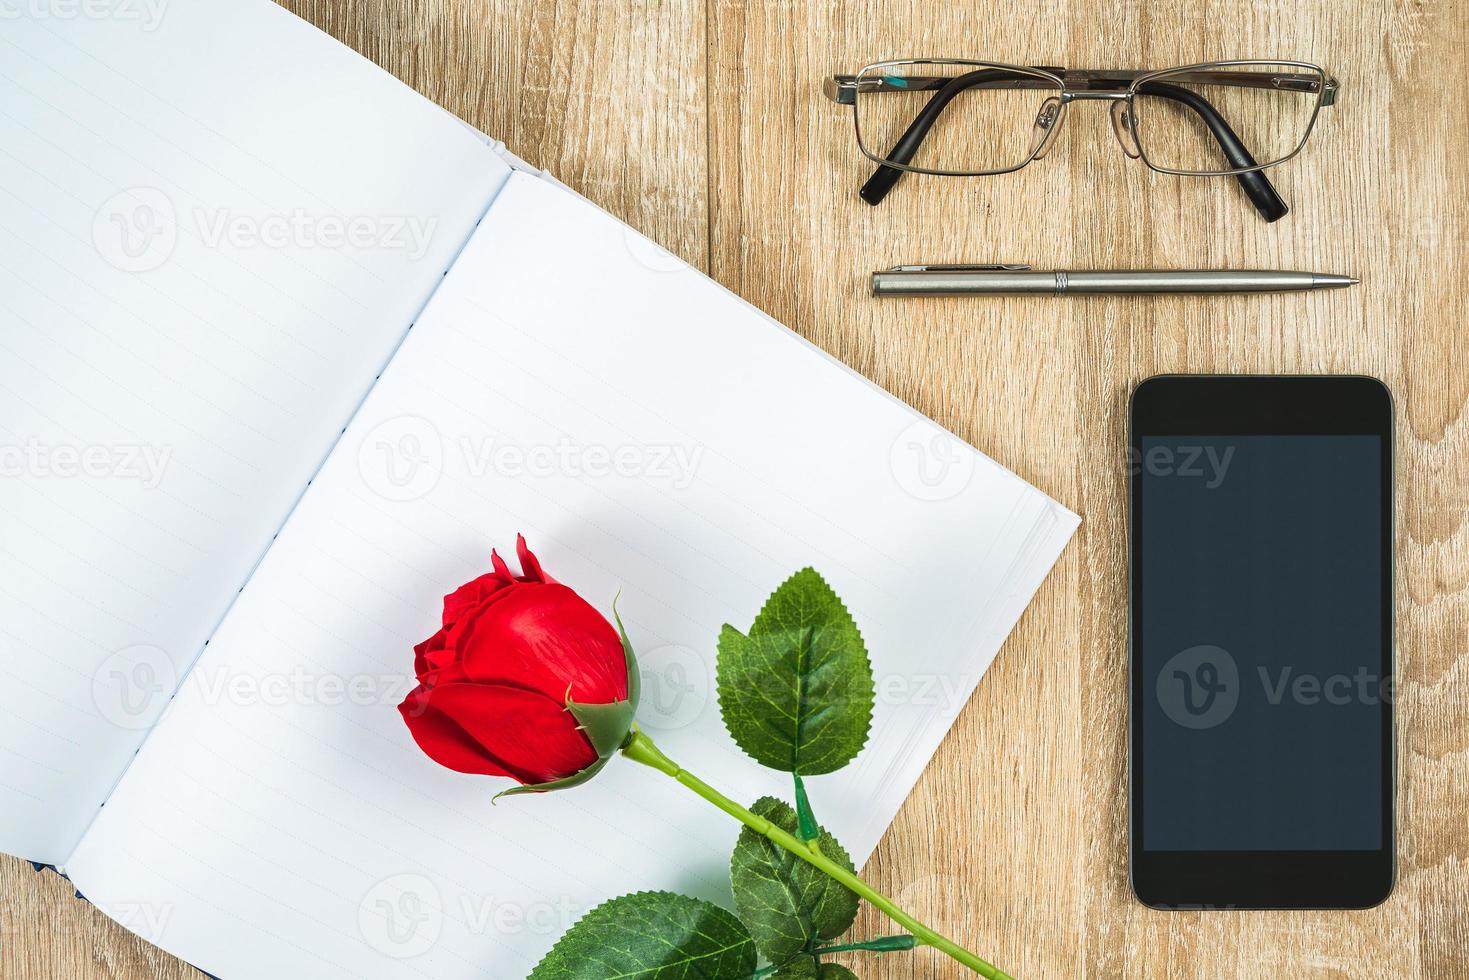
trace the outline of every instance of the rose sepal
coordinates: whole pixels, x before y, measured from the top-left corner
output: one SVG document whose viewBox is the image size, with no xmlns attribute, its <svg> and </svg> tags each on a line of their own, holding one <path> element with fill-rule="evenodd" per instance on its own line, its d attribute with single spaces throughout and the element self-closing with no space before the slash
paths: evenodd
<svg viewBox="0 0 1469 980">
<path fill-rule="evenodd" d="M 598 760 L 590 766 L 571 776 L 545 783 L 518 785 L 499 792 L 492 799 L 492 804 L 497 802 L 502 797 L 549 792 L 572 788 L 588 781 L 598 774 L 613 757 L 607 756 Z"/>
<path fill-rule="evenodd" d="M 627 672 L 627 683 L 628 701 L 632 706 L 634 715 L 640 702 L 640 670 L 634 649 L 617 609 L 617 603 L 620 598 L 620 591 L 614 598 L 612 604 L 613 618 L 618 630 L 624 654 Z"/>
<path fill-rule="evenodd" d="M 631 701 L 620 701 L 603 704 L 579 704 L 568 698 L 566 708 L 578 722 L 579 729 L 591 743 L 600 760 L 605 760 L 617 752 L 627 740 L 635 718 L 636 704 Z"/>
</svg>

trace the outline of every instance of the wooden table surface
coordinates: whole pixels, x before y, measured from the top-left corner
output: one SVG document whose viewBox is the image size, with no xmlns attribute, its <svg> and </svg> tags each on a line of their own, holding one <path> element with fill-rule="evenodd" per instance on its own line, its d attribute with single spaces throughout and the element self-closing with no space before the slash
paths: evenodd
<svg viewBox="0 0 1469 980">
<path fill-rule="evenodd" d="M 1469 240 L 1469 9 L 1446 0 L 1266 0 L 1181 4 L 673 0 L 642 3 L 517 0 L 291 0 L 286 5 L 565 181 L 1079 512 L 1084 523 L 868 866 L 867 874 L 913 912 L 1022 977 L 1469 977 L 1469 529 L 1468 349 L 1463 251 Z M 1391 385 L 1398 403 L 1399 880 L 1390 901 L 1367 912 L 1155 913 L 1134 902 L 1125 883 L 1125 559 L 1122 460 L 1127 392 L 1154 372 L 1368 372 Z M 855 195 L 870 169 L 855 152 L 849 113 L 820 97 L 820 78 L 882 57 L 926 54 L 1085 67 L 1158 67 L 1216 58 L 1279 57 L 1319 61 L 1340 77 L 1343 89 L 1301 157 L 1272 173 L 1293 212 L 1274 226 L 1261 222 L 1231 179 L 1158 176 L 1120 153 L 1102 105 L 1078 104 L 1050 157 L 1013 176 L 907 179 L 876 209 Z M 1360 275 L 1360 287 L 1314 296 L 876 301 L 865 294 L 866 272 L 915 259 L 1031 261 L 1040 266 L 1232 266 L 1318 269 Z M 8 858 L 0 864 L 0 974 L 17 977 L 197 977 L 73 898 L 65 881 Z M 852 962 L 864 978 L 958 975 L 922 954 Z M 857 930 L 874 935 L 885 923 L 865 912 Z"/>
</svg>

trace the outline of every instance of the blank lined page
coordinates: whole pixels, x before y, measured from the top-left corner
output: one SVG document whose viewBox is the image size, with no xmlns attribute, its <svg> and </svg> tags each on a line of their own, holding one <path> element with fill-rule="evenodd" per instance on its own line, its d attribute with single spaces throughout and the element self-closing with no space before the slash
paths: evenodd
<svg viewBox="0 0 1469 980">
<path fill-rule="evenodd" d="M 436 629 L 442 595 L 488 568 L 491 547 L 510 548 L 523 531 L 548 571 L 608 614 L 615 594 L 644 669 L 643 725 L 671 757 L 745 803 L 769 792 L 789 798 L 789 778 L 746 760 L 724 729 L 713 692 L 715 639 L 723 622 L 746 629 L 768 593 L 797 568 L 816 566 L 850 605 L 874 658 L 879 693 L 871 742 L 853 767 L 809 782 L 818 815 L 863 863 L 1077 523 L 1074 515 L 579 198 L 537 179 L 515 174 L 271 550 L 68 869 L 81 890 L 104 907 L 124 894 L 170 910 L 166 924 L 147 937 L 210 972 L 237 977 L 523 977 L 566 927 L 597 902 L 627 891 L 664 887 L 728 901 L 728 855 L 739 826 L 660 775 L 620 759 L 576 791 L 490 802 L 508 782 L 442 770 L 417 749 L 394 707 L 411 685 L 411 647 Z"/>
<path fill-rule="evenodd" d="M 18 8 L 0 32 L 0 508 L 0 850 L 51 863 L 65 859 L 340 431 L 502 182 L 505 165 L 459 123 L 355 54 L 265 0 L 173 0 L 165 4 L 78 5 L 69 17 L 50 4 Z"/>
</svg>

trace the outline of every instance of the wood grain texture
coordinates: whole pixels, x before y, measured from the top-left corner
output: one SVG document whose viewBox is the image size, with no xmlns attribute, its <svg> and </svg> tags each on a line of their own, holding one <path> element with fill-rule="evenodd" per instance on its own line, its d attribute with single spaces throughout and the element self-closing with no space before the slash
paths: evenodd
<svg viewBox="0 0 1469 980">
<path fill-rule="evenodd" d="M 567 3 L 524 0 L 290 0 L 293 9 L 656 239 L 1082 514 L 1085 522 L 866 869 L 868 877 L 916 914 L 1023 977 L 1469 977 L 1469 423 L 1469 353 L 1462 257 L 1469 239 L 1469 104 L 1459 94 L 1469 69 L 1469 11 L 1445 0 L 1324 0 L 1125 5 L 750 0 Z M 1125 556 L 1122 459 L 1127 393 L 1140 378 L 1161 372 L 1364 372 L 1384 378 L 1398 398 L 1399 883 L 1388 903 L 1367 912 L 1154 913 L 1132 901 L 1125 878 Z M 1101 106 L 1077 104 L 1049 157 L 1014 176 L 969 179 L 906 178 L 878 209 L 855 196 L 869 170 L 854 149 L 849 114 L 819 97 L 820 77 L 885 56 L 944 55 L 1093 67 L 1154 67 L 1219 57 L 1297 57 L 1325 63 L 1342 79 L 1342 94 L 1301 158 L 1274 173 L 1293 213 L 1274 226 L 1261 223 L 1230 180 L 1157 176 L 1119 153 Z M 877 302 L 866 296 L 865 273 L 896 261 L 985 259 L 1077 267 L 1114 265 L 1303 267 L 1360 274 L 1362 286 L 1338 293 L 1282 297 Z M 80 902 L 61 879 L 8 859 L 0 863 L 0 976 L 195 976 Z M 851 960 L 866 979 L 959 976 L 948 965 L 924 955 Z M 883 932 L 881 917 L 864 912 L 860 933 Z"/>
</svg>

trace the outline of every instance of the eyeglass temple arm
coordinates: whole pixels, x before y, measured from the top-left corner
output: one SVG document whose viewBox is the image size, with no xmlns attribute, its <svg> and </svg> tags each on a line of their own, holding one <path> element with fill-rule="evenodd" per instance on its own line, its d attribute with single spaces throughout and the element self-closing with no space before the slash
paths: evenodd
<svg viewBox="0 0 1469 980">
<path fill-rule="evenodd" d="M 955 77 L 939 89 L 913 121 L 888 154 L 887 159 L 906 164 L 913 158 L 944 108 L 962 91 L 990 83 L 1022 84 L 1034 77 L 999 69 L 979 69 Z M 1139 91 L 1176 101 L 1198 113 L 1233 168 L 1254 167 L 1256 162 L 1237 135 L 1209 101 L 1187 89 L 1164 83 L 1145 83 Z M 1261 170 L 1236 175 L 1237 180 L 1255 208 L 1267 222 L 1279 221 L 1290 209 Z M 864 184 L 859 193 L 863 200 L 872 205 L 880 203 L 905 171 L 880 164 L 871 178 Z M 1058 75 L 1062 69 L 1047 69 Z"/>
<path fill-rule="evenodd" d="M 1195 111 L 1209 129 L 1232 168 L 1256 167 L 1257 162 L 1225 119 L 1207 99 L 1197 93 L 1183 87 L 1161 82 L 1144 82 L 1138 92 L 1170 99 Z M 1236 179 L 1255 208 L 1266 222 L 1279 221 L 1290 209 L 1263 172 L 1256 170 L 1235 175 Z"/>
</svg>

